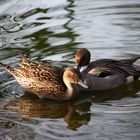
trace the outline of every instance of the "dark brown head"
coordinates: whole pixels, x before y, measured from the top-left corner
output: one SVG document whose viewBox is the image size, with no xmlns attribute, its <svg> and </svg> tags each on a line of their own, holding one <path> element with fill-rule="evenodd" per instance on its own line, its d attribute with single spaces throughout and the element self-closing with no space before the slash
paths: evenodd
<svg viewBox="0 0 140 140">
<path fill-rule="evenodd" d="M 91 56 L 89 51 L 85 48 L 81 48 L 83 49 L 79 49 L 76 53 L 75 58 L 77 65 L 78 63 L 77 69 L 80 70 L 82 66 L 85 66 L 89 64 Z"/>
</svg>

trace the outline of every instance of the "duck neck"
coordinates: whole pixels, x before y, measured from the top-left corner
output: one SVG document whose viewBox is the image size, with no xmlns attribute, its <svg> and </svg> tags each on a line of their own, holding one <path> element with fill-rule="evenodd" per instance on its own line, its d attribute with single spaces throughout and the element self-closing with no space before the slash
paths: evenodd
<svg viewBox="0 0 140 140">
<path fill-rule="evenodd" d="M 85 71 L 88 67 L 88 65 L 85 65 L 81 67 L 80 72 L 81 72 Z"/>
<path fill-rule="evenodd" d="M 70 99 L 74 99 L 77 95 L 79 93 L 79 89 L 78 85 L 77 85 L 73 83 L 66 82 L 65 85 L 66 83 L 67 89 L 67 98 Z"/>
</svg>

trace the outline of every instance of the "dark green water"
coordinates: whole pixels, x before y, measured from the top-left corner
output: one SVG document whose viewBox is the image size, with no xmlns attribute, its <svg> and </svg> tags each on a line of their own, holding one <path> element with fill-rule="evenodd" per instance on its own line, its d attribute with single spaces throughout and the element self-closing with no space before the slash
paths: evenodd
<svg viewBox="0 0 140 140">
<path fill-rule="evenodd" d="M 69 66 L 75 66 L 74 57 L 77 48 L 87 48 L 91 51 L 92 59 L 109 58 L 118 59 L 127 58 L 131 58 L 140 54 L 140 0 L 80 0 L 28 0 L 0 0 L 0 61 L 15 67 L 20 60 L 19 53 L 23 52 L 27 54 L 28 57 L 37 62 L 50 62 L 51 64 L 64 67 Z M 3 69 L 0 69 L 0 139 L 3 140 L 55 140 L 53 139 L 60 140 L 73 140 L 77 139 L 82 140 L 134 140 L 140 140 L 140 82 L 136 82 L 128 86 L 109 91 L 99 92 L 93 95 L 93 97 L 82 99 L 77 102 L 68 103 L 49 101 L 43 101 L 35 97 L 23 96 L 24 92 L 11 75 L 7 74 Z M 136 63 L 140 65 L 140 60 Z"/>
</svg>

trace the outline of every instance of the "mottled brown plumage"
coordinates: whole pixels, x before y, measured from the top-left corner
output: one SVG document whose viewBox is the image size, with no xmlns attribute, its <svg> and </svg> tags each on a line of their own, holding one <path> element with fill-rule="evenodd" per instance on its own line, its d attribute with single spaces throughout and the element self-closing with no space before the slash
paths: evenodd
<svg viewBox="0 0 140 140">
<path fill-rule="evenodd" d="M 2 66 L 10 73 L 14 76 L 19 84 L 26 90 L 30 92 L 32 92 L 39 96 L 41 98 L 58 99 L 63 100 L 67 100 L 75 98 L 82 88 L 82 86 L 80 86 L 78 82 L 81 81 L 81 76 L 79 72 L 76 69 L 72 68 L 67 68 L 64 72 L 61 68 L 47 64 L 38 64 L 30 61 L 23 56 L 22 55 L 22 60 L 18 67 L 16 68 L 11 68 L 10 66 L 0 63 L 1 67 Z"/>
</svg>

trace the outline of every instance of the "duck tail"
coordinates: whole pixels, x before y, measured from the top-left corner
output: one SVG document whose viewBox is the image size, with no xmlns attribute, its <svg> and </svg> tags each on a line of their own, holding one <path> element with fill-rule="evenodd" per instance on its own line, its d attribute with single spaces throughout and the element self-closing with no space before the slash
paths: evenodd
<svg viewBox="0 0 140 140">
<path fill-rule="evenodd" d="M 0 67 L 2 67 L 6 69 L 9 73 L 13 74 L 15 70 L 13 69 L 15 68 L 13 68 L 8 65 L 4 64 L 0 62 Z"/>
<path fill-rule="evenodd" d="M 29 60 L 27 59 L 24 53 L 20 53 L 20 55 L 22 63 L 28 63 Z"/>
<path fill-rule="evenodd" d="M 140 56 L 135 57 L 137 58 L 131 59 L 133 60 L 132 62 L 133 64 L 136 60 L 140 59 Z"/>
<path fill-rule="evenodd" d="M 119 62 L 126 64 L 131 64 L 132 65 L 136 60 L 140 59 L 140 56 L 135 57 L 137 58 L 129 59 L 124 59 Z"/>
<path fill-rule="evenodd" d="M 30 62 L 27 57 L 26 59 L 26 55 L 23 53 L 21 53 L 19 54 L 21 58 L 21 62 L 17 64 L 20 66 L 23 67 L 28 67 L 30 64 Z"/>
</svg>

